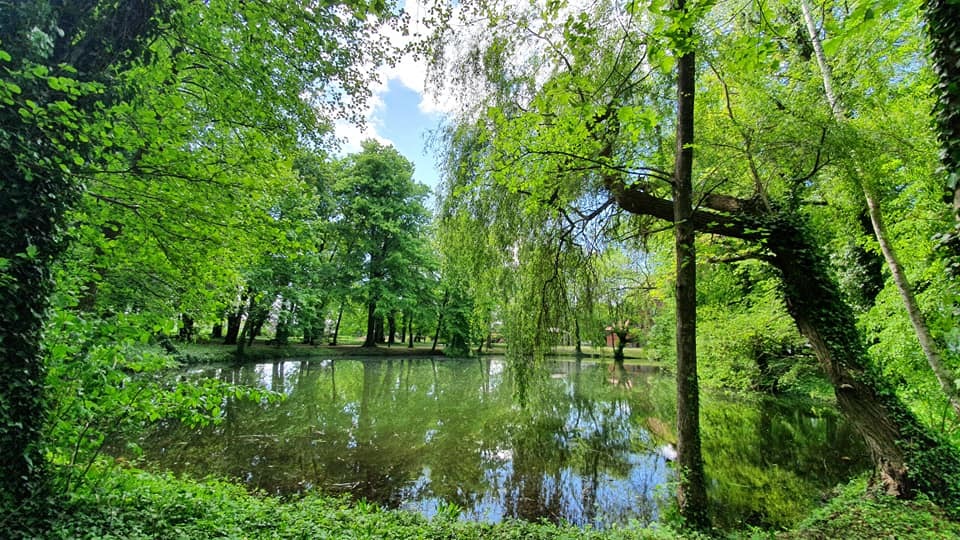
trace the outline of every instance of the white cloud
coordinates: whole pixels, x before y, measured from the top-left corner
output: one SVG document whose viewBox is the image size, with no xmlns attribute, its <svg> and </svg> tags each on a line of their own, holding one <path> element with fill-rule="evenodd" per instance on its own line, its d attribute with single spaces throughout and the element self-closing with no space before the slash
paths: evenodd
<svg viewBox="0 0 960 540">
<path fill-rule="evenodd" d="M 425 89 L 427 74 L 427 65 L 422 59 L 418 59 L 411 55 L 406 55 L 394 66 L 381 67 L 378 71 L 378 83 L 371 89 L 372 97 L 361 112 L 367 123 L 362 128 L 345 121 L 338 121 L 335 125 L 335 134 L 342 142 L 341 153 L 349 153 L 358 151 L 362 140 L 371 138 L 386 144 L 393 144 L 390 140 L 380 134 L 378 130 L 382 125 L 381 117 L 385 110 L 384 95 L 388 92 L 391 82 L 398 83 L 420 95 L 419 110 L 425 114 L 444 114 L 455 110 L 454 98 L 450 95 L 438 95 Z M 423 20 L 427 12 L 419 0 L 407 0 L 404 9 L 410 18 L 409 32 L 406 36 L 394 29 L 384 29 L 385 34 L 395 46 L 401 47 L 407 45 L 414 40 L 415 36 L 426 31 Z"/>
</svg>

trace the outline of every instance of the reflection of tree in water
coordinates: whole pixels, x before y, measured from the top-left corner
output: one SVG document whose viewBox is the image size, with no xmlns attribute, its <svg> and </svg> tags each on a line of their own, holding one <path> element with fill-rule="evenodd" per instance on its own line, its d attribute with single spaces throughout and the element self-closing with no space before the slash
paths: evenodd
<svg viewBox="0 0 960 540">
<path fill-rule="evenodd" d="M 223 423 L 196 430 L 171 423 L 144 438 L 145 457 L 177 472 L 231 477 L 272 493 L 293 494 L 308 489 L 349 493 L 389 507 L 399 506 L 428 512 L 442 502 L 455 502 L 473 519 L 496 520 L 508 517 L 563 520 L 605 527 L 630 519 L 655 521 L 660 497 L 671 476 L 660 448 L 670 441 L 675 407 L 671 379 L 657 376 L 656 370 L 629 365 L 613 367 L 586 363 L 561 363 L 532 378 L 525 409 L 517 405 L 509 368 L 500 361 L 486 358 L 460 361 L 356 359 L 277 363 L 203 370 L 195 375 L 282 391 L 288 398 L 278 404 L 229 399 L 222 404 Z M 738 520 L 765 524 L 774 510 L 788 516 L 793 508 L 808 507 L 828 476 L 831 484 L 845 478 L 844 457 L 860 455 L 832 444 L 847 437 L 836 417 L 810 415 L 808 406 L 709 399 L 704 410 L 704 447 L 713 484 L 711 496 L 722 513 Z M 789 497 L 809 497 L 791 507 L 785 506 Z M 776 509 L 759 515 L 756 508 Z"/>
<path fill-rule="evenodd" d="M 634 429 L 630 421 L 631 409 L 621 388 L 610 386 L 605 369 L 592 369 L 585 374 L 579 361 L 563 380 L 556 380 L 540 389 L 523 420 L 511 436 L 513 455 L 512 468 L 505 484 L 505 498 L 508 515 L 525 519 L 547 518 L 556 521 L 561 519 L 575 523 L 606 526 L 632 518 L 650 521 L 655 517 L 656 502 L 652 496 L 656 474 L 638 474 L 636 464 L 642 469 L 656 469 L 661 460 L 643 447 L 637 448 L 633 437 Z M 626 488 L 645 478 L 649 489 L 638 494 Z"/>
<path fill-rule="evenodd" d="M 816 411 L 808 407 L 764 399 L 748 407 L 733 401 L 718 401 L 705 408 L 703 441 L 708 477 L 712 478 L 709 495 L 714 502 L 715 523 L 726 528 L 743 524 L 767 527 L 787 526 L 803 516 L 825 491 L 848 478 L 852 471 L 866 470 L 869 466 L 862 443 L 849 426 L 839 421 L 836 412 L 828 410 Z"/>
</svg>

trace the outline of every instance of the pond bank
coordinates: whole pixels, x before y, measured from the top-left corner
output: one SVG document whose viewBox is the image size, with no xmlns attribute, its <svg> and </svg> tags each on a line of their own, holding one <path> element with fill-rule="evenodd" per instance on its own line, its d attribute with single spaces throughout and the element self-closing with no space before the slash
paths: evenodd
<svg viewBox="0 0 960 540">
<path fill-rule="evenodd" d="M 256 342 L 251 346 L 245 347 L 243 357 L 238 357 L 236 346 L 210 342 L 202 343 L 176 343 L 177 351 L 173 354 L 176 359 L 185 364 L 226 363 L 239 360 L 245 362 L 267 361 L 289 359 L 313 359 L 317 358 L 369 356 L 380 357 L 396 357 L 400 358 L 413 357 L 421 358 L 435 356 L 443 356 L 442 347 L 433 352 L 428 344 L 410 348 L 401 344 L 391 346 L 363 347 L 355 344 L 333 345 L 312 345 L 296 344 L 278 345 Z"/>
<path fill-rule="evenodd" d="M 668 523 L 646 528 L 629 527 L 600 531 L 570 526 L 512 521 L 496 524 L 458 521 L 454 507 L 430 520 L 409 512 L 384 510 L 369 504 L 352 504 L 342 499 L 312 496 L 284 502 L 277 498 L 250 495 L 241 487 L 224 482 L 180 480 L 168 475 L 157 475 L 116 467 L 91 471 L 97 478 L 97 489 L 81 488 L 56 513 L 48 536 L 24 529 L 24 537 L 49 538 L 112 538 L 139 539 L 176 537 L 186 539 L 227 538 L 269 539 L 310 538 L 533 539 L 699 539 L 707 536 L 681 533 Z M 882 538 L 915 539 L 960 537 L 960 525 L 945 518 L 940 510 L 925 501 L 906 502 L 865 492 L 866 481 L 860 478 L 839 489 L 839 494 L 794 529 L 776 532 L 753 529 L 721 533 L 719 537 L 735 540 L 751 538 L 775 538 L 786 540 L 841 537 L 850 540 Z"/>
</svg>

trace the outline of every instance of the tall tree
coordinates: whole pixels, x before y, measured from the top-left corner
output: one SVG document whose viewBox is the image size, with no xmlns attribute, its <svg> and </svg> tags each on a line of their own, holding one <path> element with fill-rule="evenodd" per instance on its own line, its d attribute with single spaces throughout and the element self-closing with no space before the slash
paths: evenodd
<svg viewBox="0 0 960 540">
<path fill-rule="evenodd" d="M 675 134 L 676 146 L 673 179 L 674 230 L 676 265 L 676 366 L 678 451 L 679 480 L 677 498 L 679 511 L 686 524 L 695 529 L 706 529 L 709 523 L 706 490 L 706 482 L 701 451 L 699 416 L 699 390 L 696 345 L 696 323 L 697 309 L 695 227 L 693 220 L 693 185 L 694 123 L 696 71 L 694 31 L 685 0 L 677 0 L 675 8 L 678 12 L 677 23 L 679 30 L 673 39 L 677 62 L 677 105 Z"/>
<path fill-rule="evenodd" d="M 927 0 L 924 7 L 931 44 L 933 63 L 933 67 L 937 75 L 936 95 L 937 99 L 936 114 L 938 129 L 938 137 L 942 146 L 941 160 L 946 174 L 946 189 L 951 196 L 955 215 L 960 221 L 960 4 L 951 0 Z"/>
<path fill-rule="evenodd" d="M 906 498 L 923 491 L 953 512 L 960 500 L 959 453 L 930 430 L 902 402 L 868 357 L 852 311 L 837 287 L 814 226 L 823 167 L 846 151 L 831 139 L 823 115 L 814 112 L 818 102 L 804 75 L 810 54 L 781 37 L 790 21 L 773 31 L 750 24 L 775 16 L 765 3 L 716 6 L 702 3 L 691 9 L 721 30 L 704 37 L 704 43 L 722 55 L 709 56 L 711 70 L 701 72 L 698 125 L 711 128 L 698 144 L 711 147 L 694 166 L 695 207 L 687 219 L 701 235 L 728 239 L 740 257 L 755 257 L 767 262 L 779 276 L 785 305 L 834 387 L 838 405 L 867 441 L 881 482 L 890 492 Z M 522 204 L 553 207 L 558 215 L 606 217 L 599 209 L 613 202 L 636 227 L 651 230 L 651 218 L 676 224 L 673 176 L 664 165 L 676 158 L 664 129 L 675 126 L 667 91 L 675 86 L 665 77 L 678 59 L 663 45 L 678 29 L 671 14 L 656 7 L 594 5 L 589 14 L 558 3 L 527 10 L 484 3 L 485 12 L 499 15 L 498 21 L 521 21 L 491 25 L 464 50 L 471 68 L 454 72 L 454 80 L 478 105 L 464 121 L 487 134 L 483 173 L 494 187 L 524 195 Z M 760 121 L 756 126 L 743 122 L 744 107 Z M 750 9 L 763 10 L 752 18 L 731 15 Z M 564 220 L 540 220 L 541 227 L 555 227 Z"/>
<path fill-rule="evenodd" d="M 931 369 L 940 385 L 941 389 L 953 407 L 956 414 L 960 417 L 960 390 L 955 383 L 956 379 L 944 362 L 942 351 L 943 347 L 934 337 L 923 313 L 920 308 L 899 256 L 892 243 L 884 221 L 881 202 L 871 179 L 863 178 L 859 168 L 855 167 L 853 172 L 855 182 L 863 193 L 874 234 L 894 281 L 923 352 Z M 846 115 L 834 89 L 832 70 L 825 53 L 809 0 L 801 0 L 801 7 L 805 23 L 822 79 L 825 96 L 835 119 L 842 124 L 846 121 Z"/>
<path fill-rule="evenodd" d="M 413 165 L 392 147 L 385 146 L 372 140 L 362 142 L 362 151 L 346 158 L 343 165 L 342 176 L 336 183 L 335 190 L 338 202 L 339 216 L 336 220 L 342 237 L 348 240 L 351 245 L 349 257 L 361 277 L 356 285 L 358 298 L 362 300 L 367 312 L 365 347 L 376 347 L 376 330 L 378 322 L 406 291 L 416 290 L 414 283 L 425 278 L 430 264 L 427 248 L 427 229 L 430 216 L 424 204 L 428 187 L 413 181 Z"/>
<path fill-rule="evenodd" d="M 121 92 L 106 89 L 120 71 L 137 60 L 161 21 L 170 14 L 159 10 L 161 3 L 148 0 L 117 3 L 88 0 L 66 3 L 35 0 L 6 5 L 0 15 L 0 61 L 6 63 L 0 83 L 0 115 L 3 180 L 0 184 L 0 346 L 4 367 L 0 376 L 0 451 L 5 456 L 0 473 L 0 505 L 10 508 L 39 492 L 44 482 L 44 458 L 38 441 L 45 418 L 44 373 L 39 340 L 51 289 L 50 266 L 64 249 L 62 230 L 67 210 L 75 204 L 81 191 L 72 174 L 85 163 L 100 160 L 90 121 L 124 98 Z"/>
<path fill-rule="evenodd" d="M 0 448 L 7 457 L 0 479 L 4 499 L 23 501 L 42 484 L 43 458 L 37 442 L 44 419 L 43 366 L 39 342 L 50 286 L 50 266 L 66 246 L 62 234 L 68 213 L 85 197 L 83 210 L 72 217 L 101 236 L 126 235 L 150 240 L 151 263 L 166 258 L 165 265 L 176 267 L 184 239 L 209 241 L 225 229 L 245 227 L 235 202 L 248 195 L 260 209 L 255 220 L 269 221 L 268 205 L 261 205 L 256 185 L 276 163 L 276 151 L 328 132 L 334 115 L 355 120 L 356 103 L 368 95 L 369 71 L 355 69 L 355 63 L 378 65 L 393 58 L 375 29 L 391 16 L 387 4 L 355 2 L 309 5 L 296 1 L 253 3 L 238 0 L 199 2 L 191 0 L 71 1 L 30 0 L 6 5 L 0 14 L 0 62 L 5 62 L 0 88 L 4 180 L 1 184 L 0 251 L 0 347 L 7 367 L 0 379 Z M 205 203 L 228 202 L 213 212 Z M 98 211 L 101 203 L 118 211 Z M 209 275 L 192 280 L 202 284 Z"/>
</svg>

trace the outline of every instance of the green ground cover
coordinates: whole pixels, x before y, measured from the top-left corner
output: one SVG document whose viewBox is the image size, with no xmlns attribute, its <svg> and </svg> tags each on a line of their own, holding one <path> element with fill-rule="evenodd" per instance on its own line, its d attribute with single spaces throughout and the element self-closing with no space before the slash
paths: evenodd
<svg viewBox="0 0 960 540">
<path fill-rule="evenodd" d="M 382 509 L 362 501 L 353 503 L 343 499 L 313 496 L 287 501 L 263 495 L 251 495 L 239 486 L 215 480 L 195 481 L 119 468 L 99 470 L 94 486 L 75 491 L 56 513 L 49 532 L 26 531 L 26 537 L 50 539 L 151 539 L 158 538 L 201 539 L 499 539 L 642 539 L 707 538 L 680 532 L 670 523 L 651 528 L 633 527 L 601 531 L 566 525 L 510 521 L 494 525 L 460 521 L 456 506 L 442 508 L 432 520 L 413 513 Z M 724 533 L 716 532 L 716 537 L 733 539 L 770 538 L 789 540 L 843 538 L 847 540 L 960 538 L 960 524 L 947 519 L 934 505 L 924 501 L 905 502 L 868 491 L 865 478 L 838 489 L 838 493 L 807 519 L 790 531 L 747 530 Z"/>
</svg>

